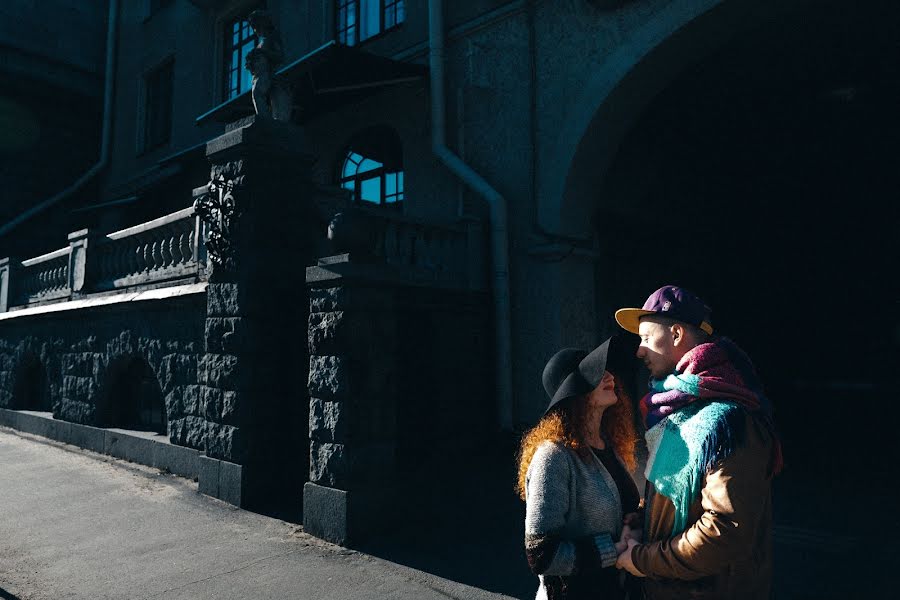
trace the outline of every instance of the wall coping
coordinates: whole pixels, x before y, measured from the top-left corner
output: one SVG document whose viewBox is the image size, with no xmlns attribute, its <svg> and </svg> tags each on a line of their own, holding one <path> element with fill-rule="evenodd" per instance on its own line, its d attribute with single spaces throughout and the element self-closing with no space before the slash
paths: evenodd
<svg viewBox="0 0 900 600">
<path fill-rule="evenodd" d="M 163 300 L 183 296 L 205 293 L 209 282 L 200 282 L 191 284 L 169 287 L 164 287 L 136 292 L 119 293 L 85 298 L 10 311 L 5 313 L 0 313 L 0 321 L 29 316 L 91 308 L 128 302 Z"/>
</svg>

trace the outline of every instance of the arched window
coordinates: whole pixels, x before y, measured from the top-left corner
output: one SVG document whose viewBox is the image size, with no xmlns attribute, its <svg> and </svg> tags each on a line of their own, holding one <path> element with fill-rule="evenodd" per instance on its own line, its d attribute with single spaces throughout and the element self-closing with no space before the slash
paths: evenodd
<svg viewBox="0 0 900 600">
<path fill-rule="evenodd" d="M 392 130 L 386 127 L 377 127 L 366 131 L 355 137 L 344 154 L 340 172 L 340 186 L 352 191 L 354 201 L 381 205 L 400 206 L 404 198 L 404 174 L 402 164 L 402 148 L 400 140 Z"/>
</svg>

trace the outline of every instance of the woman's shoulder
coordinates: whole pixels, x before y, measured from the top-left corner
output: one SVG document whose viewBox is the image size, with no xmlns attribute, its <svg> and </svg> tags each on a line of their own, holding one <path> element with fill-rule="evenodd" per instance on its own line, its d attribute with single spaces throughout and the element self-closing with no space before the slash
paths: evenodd
<svg viewBox="0 0 900 600">
<path fill-rule="evenodd" d="M 532 466 L 537 464 L 544 465 L 558 464 L 560 465 L 567 464 L 570 459 L 572 451 L 562 443 L 556 441 L 544 440 L 537 448 L 532 459 Z"/>
<path fill-rule="evenodd" d="M 565 486 L 572 471 L 572 463 L 570 457 L 570 450 L 561 443 L 549 441 L 543 441 L 535 451 L 527 470 L 526 483 L 529 488 L 536 485 L 542 488 Z"/>
</svg>

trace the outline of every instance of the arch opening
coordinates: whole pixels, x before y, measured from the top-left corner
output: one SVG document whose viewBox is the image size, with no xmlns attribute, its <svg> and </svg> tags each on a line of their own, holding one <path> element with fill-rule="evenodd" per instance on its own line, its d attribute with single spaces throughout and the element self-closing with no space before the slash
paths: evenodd
<svg viewBox="0 0 900 600">
<path fill-rule="evenodd" d="M 109 367 L 103 391 L 97 409 L 97 421 L 100 426 L 111 427 L 141 431 L 151 431 L 163 435 L 167 433 L 167 416 L 164 397 L 155 373 L 147 361 L 141 357 L 132 356 L 116 359 Z"/>
<path fill-rule="evenodd" d="M 31 353 L 27 353 L 21 360 L 17 370 L 13 393 L 13 408 L 21 410 L 48 412 L 52 410 L 49 386 L 46 370 L 38 357 Z"/>
<path fill-rule="evenodd" d="M 652 101 L 624 137 L 602 182 L 590 181 L 591 193 L 584 200 L 604 252 L 594 280 L 601 335 L 616 330 L 611 314 L 620 306 L 639 306 L 655 288 L 672 282 L 694 290 L 712 306 L 716 331 L 735 339 L 754 359 L 773 400 L 784 441 L 787 470 L 777 483 L 776 522 L 851 535 L 858 532 L 838 499 L 850 473 L 864 481 L 877 477 L 874 465 L 860 465 L 857 453 L 828 451 L 835 435 L 847 449 L 864 443 L 867 453 L 887 455 L 889 440 L 875 433 L 874 409 L 888 392 L 889 365 L 900 364 L 900 323 L 893 274 L 898 253 L 893 193 L 897 188 L 896 150 L 900 137 L 900 52 L 900 5 L 873 1 L 849 7 L 831 1 L 817 4 L 815 12 L 797 12 L 737 38 L 681 74 Z M 812 486 L 826 499 L 811 506 L 801 498 Z"/>
</svg>

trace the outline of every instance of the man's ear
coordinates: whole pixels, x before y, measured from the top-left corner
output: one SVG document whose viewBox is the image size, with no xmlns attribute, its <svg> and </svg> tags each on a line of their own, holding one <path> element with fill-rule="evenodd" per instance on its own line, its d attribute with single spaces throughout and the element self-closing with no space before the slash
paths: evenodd
<svg viewBox="0 0 900 600">
<path fill-rule="evenodd" d="M 686 330 L 680 323 L 675 323 L 670 326 L 670 332 L 672 336 L 673 345 L 677 347 L 677 346 L 685 341 Z"/>
</svg>

